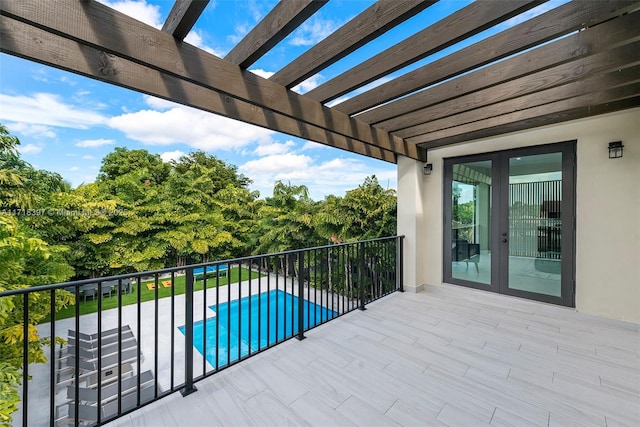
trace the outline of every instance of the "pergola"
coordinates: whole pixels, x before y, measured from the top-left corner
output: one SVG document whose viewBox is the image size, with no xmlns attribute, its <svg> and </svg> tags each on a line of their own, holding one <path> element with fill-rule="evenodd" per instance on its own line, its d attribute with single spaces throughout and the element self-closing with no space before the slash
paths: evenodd
<svg viewBox="0 0 640 427">
<path fill-rule="evenodd" d="M 367 156 L 395 163 L 399 155 L 425 162 L 428 149 L 640 106 L 640 1 L 618 0 L 573 0 L 328 108 L 327 103 L 541 4 L 543 0 L 476 1 L 385 50 L 302 95 L 289 89 L 319 72 L 399 24 L 431 6 L 436 0 L 380 0 L 267 79 L 246 70 L 324 5 L 326 0 L 282 0 L 223 59 L 183 42 L 209 0 L 177 0 L 161 31 L 92 0 L 0 0 L 0 51 L 217 114 Z"/>
</svg>

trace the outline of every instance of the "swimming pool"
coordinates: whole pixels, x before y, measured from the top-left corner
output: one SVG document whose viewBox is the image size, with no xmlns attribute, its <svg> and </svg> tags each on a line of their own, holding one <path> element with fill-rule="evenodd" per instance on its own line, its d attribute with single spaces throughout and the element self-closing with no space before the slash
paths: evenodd
<svg viewBox="0 0 640 427">
<path fill-rule="evenodd" d="M 249 348 L 252 353 L 298 333 L 298 297 L 280 290 L 272 290 L 240 299 L 218 304 L 217 315 L 206 320 L 206 350 L 204 346 L 203 339 L 205 321 L 194 322 L 194 346 L 207 360 L 212 366 L 216 367 L 216 342 L 220 341 L 217 352 L 218 366 L 223 366 L 249 354 Z M 304 330 L 338 316 L 336 312 L 309 301 L 303 301 Z M 184 335 L 185 326 L 179 328 Z M 211 309 L 216 312 L 216 306 L 212 305 Z M 216 331 L 216 316 L 218 320 L 218 327 Z"/>
</svg>

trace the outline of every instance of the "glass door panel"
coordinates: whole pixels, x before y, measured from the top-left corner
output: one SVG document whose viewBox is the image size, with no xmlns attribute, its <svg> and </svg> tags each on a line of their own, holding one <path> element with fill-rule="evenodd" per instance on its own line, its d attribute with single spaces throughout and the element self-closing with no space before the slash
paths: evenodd
<svg viewBox="0 0 640 427">
<path fill-rule="evenodd" d="M 562 295 L 561 281 L 562 261 L 561 253 L 563 216 L 561 211 L 562 203 L 562 152 L 510 157 L 508 163 L 508 285 L 509 289 L 557 297 Z"/>
<path fill-rule="evenodd" d="M 491 285 L 491 253 L 490 236 L 492 184 L 492 160 L 454 164 L 452 169 L 450 226 L 451 236 L 451 277 L 455 279 L 487 285 Z"/>
<path fill-rule="evenodd" d="M 444 183 L 443 278 L 445 282 L 567 306 L 574 306 L 575 249 L 574 244 L 575 208 L 575 141 L 446 159 L 444 163 Z"/>
</svg>

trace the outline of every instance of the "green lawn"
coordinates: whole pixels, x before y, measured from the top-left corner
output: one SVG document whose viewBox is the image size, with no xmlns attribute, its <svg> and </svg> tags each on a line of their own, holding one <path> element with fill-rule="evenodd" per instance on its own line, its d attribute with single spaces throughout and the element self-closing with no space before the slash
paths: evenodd
<svg viewBox="0 0 640 427">
<path fill-rule="evenodd" d="M 249 280 L 250 269 L 234 267 L 230 270 L 230 274 L 220 277 L 219 284 L 221 286 L 242 281 Z M 98 304 L 97 300 L 88 300 L 85 304 L 81 295 L 78 302 L 79 304 L 80 314 L 86 314 L 98 312 Z M 139 285 L 134 283 L 132 292 L 128 294 L 122 294 L 122 304 L 123 306 L 137 303 L 138 297 Z M 142 293 L 140 298 L 141 302 L 153 300 L 156 294 L 156 289 L 149 290 L 146 285 L 155 281 L 146 281 L 141 284 Z M 185 293 L 185 276 L 175 276 L 173 285 L 174 295 L 180 295 Z M 102 309 L 105 310 L 118 307 L 118 297 L 115 291 L 111 297 L 104 297 L 102 301 Z M 158 280 L 159 286 L 157 290 L 158 298 L 171 297 L 172 287 L 163 287 L 162 282 L 170 280 L 170 278 Z M 75 306 L 70 306 L 58 312 L 56 316 L 57 320 L 75 316 Z M 207 288 L 214 288 L 216 285 L 216 279 L 215 275 L 210 275 L 207 280 Z M 204 281 L 200 279 L 195 281 L 194 287 L 196 291 L 203 289 Z M 251 272 L 251 279 L 259 277 L 258 272 Z"/>
</svg>

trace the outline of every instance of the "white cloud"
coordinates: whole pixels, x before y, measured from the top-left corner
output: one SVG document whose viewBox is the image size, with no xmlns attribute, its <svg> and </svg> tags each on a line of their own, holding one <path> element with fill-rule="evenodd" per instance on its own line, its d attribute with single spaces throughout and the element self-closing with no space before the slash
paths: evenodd
<svg viewBox="0 0 640 427">
<path fill-rule="evenodd" d="M 37 125 L 29 123 L 21 122 L 23 123 L 11 123 L 7 124 L 7 128 L 13 133 L 18 133 L 22 135 L 38 138 L 55 138 L 56 134 L 52 128 L 48 126 L 41 125 Z"/>
<path fill-rule="evenodd" d="M 79 106 L 68 105 L 61 101 L 59 96 L 47 93 L 38 93 L 31 96 L 16 96 L 0 94 L 0 102 L 5 108 L 0 109 L 0 120 L 12 121 L 32 125 L 41 125 L 85 129 L 94 125 L 106 123 L 106 118 L 102 115 Z"/>
<path fill-rule="evenodd" d="M 328 148 L 328 146 L 312 141 L 307 141 L 303 146 L 300 151 L 312 150 L 317 149 L 323 149 Z"/>
<path fill-rule="evenodd" d="M 107 6 L 156 28 L 161 28 L 163 24 L 161 20 L 160 7 L 155 5 L 148 4 L 145 0 L 98 0 Z"/>
<path fill-rule="evenodd" d="M 69 167 L 69 171 L 74 172 L 79 170 L 80 168 L 78 166 L 74 166 L 70 168 Z"/>
<path fill-rule="evenodd" d="M 325 81 L 324 77 L 320 74 L 317 74 L 310 77 L 301 83 L 290 89 L 300 94 L 303 94 L 315 88 Z"/>
<path fill-rule="evenodd" d="M 173 160 L 178 161 L 183 155 L 184 157 L 185 153 L 179 150 L 169 152 L 165 152 L 160 155 L 161 159 L 165 162 L 169 162 Z"/>
<path fill-rule="evenodd" d="M 315 200 L 320 200 L 331 194 L 342 196 L 347 191 L 356 187 L 361 184 L 367 176 L 376 175 L 381 185 L 385 187 L 396 188 L 396 170 L 394 165 L 371 166 L 368 162 L 359 159 L 341 158 L 319 161 L 309 156 L 291 153 L 273 155 L 250 161 L 239 167 L 241 172 L 253 180 L 253 187 L 261 192 L 262 196 L 269 196 L 272 192 L 274 183 L 279 180 L 294 185 L 306 185 Z"/>
<path fill-rule="evenodd" d="M 91 160 L 95 159 L 95 157 L 90 155 L 84 155 L 83 154 L 82 159 L 87 160 Z"/>
<path fill-rule="evenodd" d="M 128 138 L 150 145 L 167 145 L 181 143 L 197 149 L 208 151 L 213 150 L 230 150 L 239 148 L 254 142 L 260 142 L 265 143 L 271 141 L 272 131 L 192 108 L 174 104 L 175 106 L 164 111 L 146 110 L 123 114 L 112 118 L 108 122 L 111 127 L 117 129 L 126 134 Z M 158 102 L 151 99 L 150 104 Z"/>
<path fill-rule="evenodd" d="M 277 154 L 250 161 L 239 167 L 241 171 L 249 173 L 253 175 L 274 175 L 277 177 L 281 171 L 290 170 L 305 170 L 312 161 L 311 157 L 304 155 L 299 155 L 291 153 L 285 154 Z"/>
<path fill-rule="evenodd" d="M 159 6 L 150 4 L 145 0 L 98 0 L 102 3 L 118 11 L 158 29 L 161 29 L 164 23 Z M 215 55 L 220 56 L 219 52 L 205 44 L 202 32 L 192 28 L 185 38 L 186 42 Z"/>
<path fill-rule="evenodd" d="M 250 69 L 249 71 L 257 75 L 266 79 L 268 79 L 274 74 L 276 73 L 268 71 L 267 71 L 260 69 Z"/>
<path fill-rule="evenodd" d="M 552 0 L 538 6 L 528 10 L 500 24 L 500 28 L 509 28 L 519 24 L 535 17 L 542 14 L 563 4 L 568 2 L 570 0 Z"/>
<path fill-rule="evenodd" d="M 18 149 L 21 154 L 37 154 L 41 152 L 44 146 L 32 144 L 28 144 L 23 146 L 19 144 Z"/>
<path fill-rule="evenodd" d="M 223 57 L 224 53 L 220 50 L 216 49 L 205 44 L 203 32 L 195 29 L 192 29 L 187 35 L 184 40 L 186 42 L 190 44 L 208 52 L 214 55 L 219 57 Z"/>
<path fill-rule="evenodd" d="M 107 139 L 101 138 L 102 139 L 86 140 L 80 141 L 75 144 L 75 146 L 83 148 L 90 148 L 99 147 L 107 145 L 112 145 L 116 142 L 115 141 L 111 139 Z"/>
<path fill-rule="evenodd" d="M 276 143 L 278 142 L 260 144 L 254 151 L 254 154 L 261 156 L 269 156 L 279 154 L 284 154 L 290 151 L 291 148 L 295 146 L 294 142 L 290 140 L 283 143 Z"/>
<path fill-rule="evenodd" d="M 325 38 L 339 28 L 343 23 L 330 19 L 325 19 L 318 15 L 314 15 L 292 33 L 289 43 L 294 46 L 307 46 L 314 45 Z"/>
<path fill-rule="evenodd" d="M 147 105 L 155 109 L 160 110 L 166 110 L 177 107 L 181 105 L 174 102 L 160 98 L 148 95 L 144 95 L 144 100 Z"/>
<path fill-rule="evenodd" d="M 234 34 L 229 35 L 226 37 L 228 41 L 234 45 L 241 41 L 249 32 L 252 27 L 246 22 L 241 23 L 237 23 L 234 27 Z"/>
</svg>

